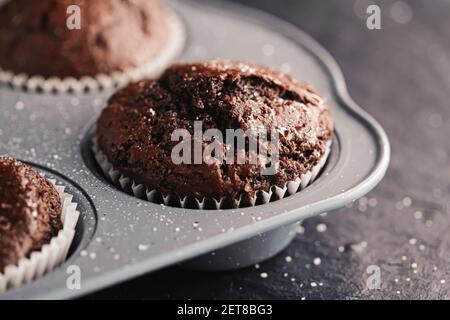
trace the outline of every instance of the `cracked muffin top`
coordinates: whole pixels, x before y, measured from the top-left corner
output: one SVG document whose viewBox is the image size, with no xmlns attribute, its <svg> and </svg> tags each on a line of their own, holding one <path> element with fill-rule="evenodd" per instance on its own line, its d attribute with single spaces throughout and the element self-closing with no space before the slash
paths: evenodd
<svg viewBox="0 0 450 320">
<path fill-rule="evenodd" d="M 329 107 L 324 100 L 311 86 L 297 82 L 294 78 L 266 67 L 225 60 L 216 60 L 202 63 L 172 65 L 158 80 L 145 80 L 133 83 L 113 94 L 98 120 L 96 131 L 98 146 L 116 170 L 140 183 L 167 195 L 203 197 L 213 197 L 218 200 L 225 196 L 237 201 L 241 195 L 253 196 L 257 190 L 267 191 L 274 185 L 282 187 L 288 182 L 311 170 L 326 153 L 327 145 L 332 136 L 333 124 Z M 195 140 L 194 121 L 202 121 L 202 130 L 217 129 L 225 136 L 227 129 L 255 130 L 266 129 L 269 136 L 275 132 L 279 141 L 276 151 L 269 143 L 265 145 L 268 156 L 278 152 L 278 167 L 274 174 L 263 176 L 261 168 L 268 165 L 264 158 L 256 164 L 219 163 L 175 164 L 171 157 L 172 149 L 180 142 L 172 140 L 172 133 L 177 129 L 183 129 L 191 134 L 192 144 Z M 225 142 L 219 142 L 222 150 L 229 150 L 230 146 Z M 201 140 L 203 148 L 212 143 Z"/>
<path fill-rule="evenodd" d="M 27 165 L 8 157 L 0 157 L 0 273 L 4 272 L 5 266 L 16 265 L 20 259 L 28 257 L 34 251 L 40 250 L 44 244 L 49 243 L 52 237 L 56 236 L 62 228 L 61 216 L 62 208 L 60 196 L 52 183 L 47 180 Z"/>
<path fill-rule="evenodd" d="M 94 76 L 98 74 L 109 74 L 138 67 L 150 61 L 155 57 L 165 44 L 169 33 L 167 12 L 157 0 L 10 0 L 0 7 L 0 68 L 17 74 L 24 73 L 31 76 L 36 75 L 47 77 L 71 77 Z M 80 29 L 67 28 L 68 23 L 77 13 L 67 9 L 73 5 L 79 6 Z"/>
</svg>

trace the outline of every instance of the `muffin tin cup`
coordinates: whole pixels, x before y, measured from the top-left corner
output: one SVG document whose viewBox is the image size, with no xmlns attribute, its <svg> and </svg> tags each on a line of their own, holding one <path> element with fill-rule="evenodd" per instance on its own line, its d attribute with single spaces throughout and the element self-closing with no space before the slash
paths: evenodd
<svg viewBox="0 0 450 320">
<path fill-rule="evenodd" d="M 64 78 L 52 77 L 45 77 L 38 75 L 31 76 L 24 73 L 17 74 L 10 70 L 4 70 L 0 67 L 0 83 L 11 87 L 18 90 L 24 90 L 28 92 L 36 92 L 51 93 L 55 94 L 93 92 L 117 88 L 123 86 L 129 82 L 144 78 L 156 78 L 164 71 L 165 67 L 171 63 L 183 50 L 186 38 L 186 34 L 183 23 L 169 7 L 169 21 L 170 35 L 166 44 L 159 54 L 147 64 L 139 67 L 129 69 L 122 72 L 114 72 L 110 74 L 99 74 L 95 76 L 84 76 L 80 78 L 68 77 Z"/>
<path fill-rule="evenodd" d="M 186 268 L 204 271 L 222 271 L 235 270 L 251 266 L 271 258 L 287 247 L 295 237 L 298 229 L 302 222 L 300 221 L 295 223 L 286 225 L 266 232 L 215 251 L 194 258 L 180 264 Z"/>
<path fill-rule="evenodd" d="M 52 271 L 56 267 L 62 263 L 66 258 L 70 247 L 74 238 L 76 225 L 80 214 L 77 210 L 77 204 L 72 201 L 73 196 L 64 192 L 65 186 L 56 186 L 56 180 L 48 180 L 54 185 L 61 198 L 62 208 L 61 219 L 63 223 L 63 228 L 59 231 L 57 236 L 53 237 L 49 243 L 44 245 L 39 251 L 32 252 L 29 258 L 23 258 L 14 265 L 10 265 L 5 268 L 3 273 L 0 273 L 0 293 L 12 288 L 17 288 L 29 283 L 36 279 L 40 278 L 47 273 Z"/>
<path fill-rule="evenodd" d="M 223 197 L 218 200 L 211 197 L 203 197 L 199 198 L 193 197 L 187 197 L 181 198 L 175 195 L 164 195 L 148 186 L 136 183 L 132 178 L 127 176 L 114 168 L 102 150 L 98 147 L 97 138 L 93 138 L 92 143 L 92 149 L 95 158 L 103 173 L 110 182 L 125 192 L 138 198 L 146 200 L 151 202 L 168 206 L 178 207 L 188 209 L 212 210 L 238 208 L 244 208 L 254 206 L 267 204 L 284 198 L 292 195 L 304 189 L 312 183 L 318 176 L 326 163 L 331 150 L 332 140 L 327 142 L 325 152 L 317 164 L 309 171 L 299 177 L 295 180 L 286 182 L 283 187 L 274 185 L 269 188 L 269 192 L 263 191 L 257 191 L 253 197 L 249 197 L 241 196 L 234 208 L 232 204 L 235 202 L 229 197 Z"/>
</svg>

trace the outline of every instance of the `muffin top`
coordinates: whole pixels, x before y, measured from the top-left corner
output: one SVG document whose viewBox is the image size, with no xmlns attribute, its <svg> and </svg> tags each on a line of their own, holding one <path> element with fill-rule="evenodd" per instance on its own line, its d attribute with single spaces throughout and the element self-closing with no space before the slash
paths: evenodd
<svg viewBox="0 0 450 320">
<path fill-rule="evenodd" d="M 15 265 L 21 259 L 28 256 L 34 251 L 39 250 L 45 244 L 50 242 L 51 238 L 55 236 L 62 227 L 61 216 L 62 209 L 60 196 L 52 184 L 27 165 L 8 157 L 0 157 L 0 274 L 7 265 Z"/>
<path fill-rule="evenodd" d="M 165 44 L 168 36 L 167 12 L 157 0 L 11 0 L 0 7 L 0 68 L 14 72 L 47 77 L 55 76 L 60 78 L 69 77 L 95 76 L 100 73 L 109 74 L 116 71 L 122 71 L 142 65 L 154 58 Z M 72 5 L 80 6 L 81 29 L 68 30 L 67 21 L 73 12 L 67 9 Z"/>
<path fill-rule="evenodd" d="M 204 63 L 184 64 L 171 66 L 157 81 L 145 80 L 130 84 L 113 95 L 97 122 L 97 135 L 98 145 L 115 169 L 139 182 L 168 195 L 203 197 L 207 196 L 220 199 L 223 195 L 235 200 L 243 195 L 253 196 L 257 190 L 268 191 L 272 185 L 283 187 L 285 183 L 312 169 L 326 152 L 326 146 L 334 130 L 329 108 L 322 98 L 309 86 L 298 82 L 290 76 L 265 67 L 224 60 L 216 60 Z M 175 129 L 184 129 L 191 133 L 194 142 L 194 121 L 202 121 L 202 130 L 217 129 L 225 135 L 227 129 L 258 130 L 264 127 L 270 134 L 275 131 L 278 137 L 279 166 L 274 175 L 262 175 L 260 169 L 268 163 L 249 164 L 227 163 L 176 164 L 172 161 L 171 152 L 178 141 L 172 141 L 171 136 Z M 222 145 L 224 150 L 229 148 L 225 141 Z M 202 141 L 203 148 L 211 142 Z M 273 153 L 269 146 L 268 154 Z"/>
</svg>

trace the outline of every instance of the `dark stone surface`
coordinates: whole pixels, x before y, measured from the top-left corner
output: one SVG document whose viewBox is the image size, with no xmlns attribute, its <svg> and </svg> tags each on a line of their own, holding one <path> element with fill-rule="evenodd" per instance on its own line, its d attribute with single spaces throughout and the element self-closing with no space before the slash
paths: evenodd
<svg viewBox="0 0 450 320">
<path fill-rule="evenodd" d="M 251 268 L 233 272 L 217 273 L 194 272 L 174 267 L 145 276 L 97 293 L 87 298 L 138 298 L 159 299 L 163 298 L 250 299 L 272 298 L 277 299 L 354 299 L 375 298 L 398 299 L 423 299 L 450 298 L 450 236 L 449 232 L 450 194 L 450 102 L 450 3 L 444 0 L 424 1 L 408 1 L 413 13 L 413 19 L 403 25 L 392 18 L 398 10 L 391 10 L 394 1 L 382 1 L 382 30 L 368 31 L 364 21 L 355 14 L 355 3 L 361 4 L 364 11 L 368 4 L 376 1 L 350 0 L 335 1 L 299 0 L 274 1 L 268 0 L 239 0 L 271 12 L 296 24 L 316 38 L 333 54 L 344 71 L 351 94 L 355 100 L 377 118 L 386 129 L 392 144 L 392 161 L 387 176 L 378 187 L 365 198 L 351 206 L 305 222 L 305 234 L 299 234 L 292 244 L 278 256 L 262 264 L 259 269 Z M 381 270 L 381 290 L 369 290 L 366 285 L 368 265 L 378 265 Z M 327 226 L 326 232 L 318 232 L 316 228 L 321 222 Z M 322 263 L 316 267 L 313 262 L 318 256 Z M 264 279 L 259 275 L 265 271 L 269 276 Z M 286 262 L 286 256 L 293 257 L 291 262 Z M 342 245 L 344 252 L 337 250 Z"/>
</svg>

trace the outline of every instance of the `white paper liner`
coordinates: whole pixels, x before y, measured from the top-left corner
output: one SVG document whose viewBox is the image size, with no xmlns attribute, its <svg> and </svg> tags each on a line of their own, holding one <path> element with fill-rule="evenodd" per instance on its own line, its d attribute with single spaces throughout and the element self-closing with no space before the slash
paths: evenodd
<svg viewBox="0 0 450 320">
<path fill-rule="evenodd" d="M 77 204 L 72 202 L 73 196 L 64 192 L 65 186 L 56 186 L 56 180 L 48 179 L 53 184 L 61 197 L 62 209 L 61 219 L 63 223 L 63 227 L 59 232 L 57 236 L 53 237 L 49 243 L 44 245 L 40 251 L 32 252 L 29 258 L 23 258 L 15 265 L 10 265 L 5 268 L 3 273 L 0 273 L 0 293 L 12 288 L 16 288 L 31 282 L 36 279 L 51 271 L 57 266 L 65 260 L 75 234 L 75 229 L 80 213 L 76 210 Z"/>
<path fill-rule="evenodd" d="M 184 47 L 186 36 L 186 32 L 183 24 L 175 13 L 170 8 L 166 8 L 169 12 L 169 32 L 168 41 L 159 54 L 145 65 L 130 69 L 123 72 L 114 72 L 110 74 L 99 74 L 96 76 L 85 76 L 78 79 L 71 77 L 64 78 L 52 77 L 47 78 L 38 75 L 34 76 L 30 76 L 24 73 L 16 74 L 11 71 L 0 68 L 0 84 L 5 84 L 15 89 L 24 90 L 32 92 L 55 93 L 73 93 L 92 92 L 120 87 L 130 82 L 144 78 L 157 78 L 165 69 L 182 51 Z"/>
<path fill-rule="evenodd" d="M 114 169 L 112 165 L 108 160 L 106 155 L 102 152 L 98 146 L 97 139 L 93 137 L 92 144 L 92 148 L 96 160 L 105 176 L 115 185 L 124 191 L 136 197 L 156 203 L 183 208 L 200 209 L 219 209 L 234 208 L 233 201 L 228 197 L 223 197 L 219 200 L 209 197 L 204 197 L 201 199 L 190 197 L 180 198 L 176 196 L 162 194 L 158 191 L 142 184 L 137 184 L 133 179 L 126 176 Z M 276 186 L 272 186 L 268 192 L 264 191 L 257 191 L 254 197 L 250 198 L 241 196 L 237 204 L 238 208 L 260 205 L 279 200 L 294 194 L 310 185 L 317 177 L 327 160 L 331 150 L 332 140 L 329 140 L 326 146 L 326 151 L 319 161 L 319 163 L 310 170 L 293 181 L 288 181 L 283 188 Z"/>
</svg>

